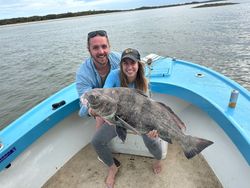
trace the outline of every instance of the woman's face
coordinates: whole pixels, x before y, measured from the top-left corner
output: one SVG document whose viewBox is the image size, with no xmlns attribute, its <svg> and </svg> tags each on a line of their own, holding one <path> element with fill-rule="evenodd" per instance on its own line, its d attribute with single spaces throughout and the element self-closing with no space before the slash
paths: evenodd
<svg viewBox="0 0 250 188">
<path fill-rule="evenodd" d="M 137 73 L 139 66 L 138 62 L 133 61 L 132 59 L 127 58 L 123 60 L 122 63 L 122 70 L 123 72 L 127 77 L 129 81 L 130 82 L 131 82 L 135 81 L 137 74 Z"/>
</svg>

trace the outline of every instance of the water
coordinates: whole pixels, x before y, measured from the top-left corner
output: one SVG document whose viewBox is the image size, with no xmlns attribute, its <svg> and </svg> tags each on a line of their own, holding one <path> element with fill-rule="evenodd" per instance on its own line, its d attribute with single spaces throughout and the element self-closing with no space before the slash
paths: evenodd
<svg viewBox="0 0 250 188">
<path fill-rule="evenodd" d="M 31 108 L 52 94 L 75 81 L 75 72 L 84 58 L 88 57 L 88 52 L 86 46 L 86 36 L 89 31 L 100 29 L 104 29 L 108 32 L 112 49 L 117 51 L 121 51 L 128 47 L 136 48 L 140 51 L 142 56 L 153 53 L 165 56 L 172 56 L 206 66 L 227 76 L 239 83 L 249 90 L 250 84 L 250 0 L 244 0 L 238 5 L 224 6 L 220 7 L 197 9 L 193 9 L 189 6 L 109 14 L 80 17 L 42 22 L 4 26 L 0 27 L 0 83 L 1 88 L 0 99 L 1 103 L 0 108 L 0 129 L 4 127 Z"/>
</svg>

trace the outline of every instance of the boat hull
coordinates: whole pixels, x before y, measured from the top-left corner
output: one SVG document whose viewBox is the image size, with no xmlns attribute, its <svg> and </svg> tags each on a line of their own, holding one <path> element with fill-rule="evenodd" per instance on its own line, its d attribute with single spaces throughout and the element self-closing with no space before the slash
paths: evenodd
<svg viewBox="0 0 250 188">
<path fill-rule="evenodd" d="M 10 167 L 0 172 L 0 177 L 1 187 L 8 188 L 13 188 L 17 187 L 24 188 L 36 188 L 40 187 L 53 175 L 71 158 L 79 151 L 89 143 L 94 132 L 94 120 L 89 118 L 87 119 L 81 119 L 76 112 L 74 112 L 62 121 L 60 122 L 38 139 L 31 145 L 12 162 Z"/>
</svg>

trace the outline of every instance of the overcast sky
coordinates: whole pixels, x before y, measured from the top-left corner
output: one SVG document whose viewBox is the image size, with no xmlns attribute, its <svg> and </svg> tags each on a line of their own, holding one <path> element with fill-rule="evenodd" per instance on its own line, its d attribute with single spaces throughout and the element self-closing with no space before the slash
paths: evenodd
<svg viewBox="0 0 250 188">
<path fill-rule="evenodd" d="M 105 10 L 122 9 L 126 9 L 137 8 L 143 6 L 149 6 L 164 5 L 182 3 L 196 1 L 194 0 L 0 0 L 0 19 L 12 18 L 21 17 L 25 17 L 37 15 L 41 16 L 49 14 L 54 14 L 72 12 L 84 11 L 89 10 Z M 203 0 L 196 0 L 199 1 L 205 1 Z"/>
</svg>

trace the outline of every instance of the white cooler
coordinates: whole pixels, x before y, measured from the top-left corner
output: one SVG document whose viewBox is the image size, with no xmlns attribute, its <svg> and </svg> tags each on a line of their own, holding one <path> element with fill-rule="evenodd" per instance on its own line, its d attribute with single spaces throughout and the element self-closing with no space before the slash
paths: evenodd
<svg viewBox="0 0 250 188">
<path fill-rule="evenodd" d="M 117 153 L 121 153 L 137 155 L 151 157 L 153 157 L 151 153 L 148 150 L 143 141 L 142 137 L 133 133 L 129 131 L 128 130 L 126 140 L 124 143 L 117 137 L 116 137 L 111 141 L 110 145 L 112 152 Z M 167 153 L 167 149 L 168 143 L 163 140 L 159 138 L 162 148 L 162 159 L 166 158 Z"/>
</svg>

